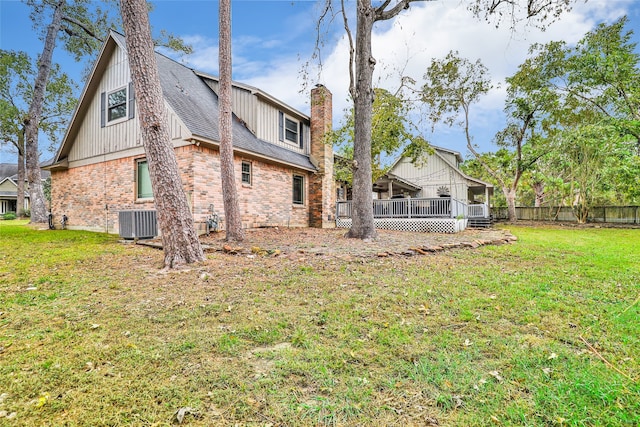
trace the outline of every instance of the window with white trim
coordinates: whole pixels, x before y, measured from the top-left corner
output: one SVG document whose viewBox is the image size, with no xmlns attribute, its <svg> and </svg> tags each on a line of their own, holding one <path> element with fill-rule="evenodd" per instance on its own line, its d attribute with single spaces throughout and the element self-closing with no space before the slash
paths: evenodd
<svg viewBox="0 0 640 427">
<path fill-rule="evenodd" d="M 241 180 L 242 184 L 247 185 L 251 185 L 252 183 L 252 163 L 248 161 L 242 161 L 241 168 Z"/>
<path fill-rule="evenodd" d="M 135 97 L 132 82 L 127 85 L 114 90 L 101 93 L 100 100 L 100 113 L 101 111 L 100 124 L 101 127 L 125 121 L 129 119 L 133 119 L 135 115 Z"/>
<path fill-rule="evenodd" d="M 148 162 L 144 159 L 136 160 L 136 199 L 153 199 L 153 194 L 149 172 L 148 166 Z"/>
<path fill-rule="evenodd" d="M 279 113 L 279 139 L 280 141 L 298 145 L 301 149 L 303 146 L 303 123 L 288 116 L 281 111 Z"/>
<path fill-rule="evenodd" d="M 293 195 L 292 200 L 293 204 L 300 205 L 304 204 L 304 177 L 300 175 L 293 175 Z"/>
<path fill-rule="evenodd" d="M 107 122 L 109 123 L 127 117 L 127 91 L 126 87 L 107 93 Z"/>
</svg>

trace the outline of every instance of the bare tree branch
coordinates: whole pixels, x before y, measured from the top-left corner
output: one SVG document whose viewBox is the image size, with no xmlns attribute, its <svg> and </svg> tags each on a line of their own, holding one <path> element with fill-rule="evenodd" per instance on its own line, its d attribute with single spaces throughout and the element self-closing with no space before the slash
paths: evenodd
<svg viewBox="0 0 640 427">
<path fill-rule="evenodd" d="M 84 31 L 87 35 L 102 43 L 105 41 L 96 34 L 89 28 L 84 24 L 66 15 L 62 17 L 62 20 L 73 25 L 78 27 Z M 69 35 L 73 35 L 78 36 L 77 32 L 72 34 L 65 28 L 65 30 Z"/>
<path fill-rule="evenodd" d="M 343 17 L 343 22 L 346 33 L 348 38 L 349 44 L 349 77 L 350 81 L 349 86 L 349 92 L 354 100 L 356 95 L 355 84 L 354 70 L 355 64 L 355 50 L 353 38 L 348 22 L 348 20 L 345 8 L 344 0 L 341 0 L 341 10 Z"/>
<path fill-rule="evenodd" d="M 383 5 L 376 9 L 376 15 L 375 21 L 387 20 L 397 16 L 400 12 L 409 8 L 410 3 L 418 1 L 422 2 L 425 1 L 434 1 L 432 0 L 403 0 L 398 3 L 392 8 L 386 11 L 384 9 L 391 1 L 387 0 Z"/>
</svg>

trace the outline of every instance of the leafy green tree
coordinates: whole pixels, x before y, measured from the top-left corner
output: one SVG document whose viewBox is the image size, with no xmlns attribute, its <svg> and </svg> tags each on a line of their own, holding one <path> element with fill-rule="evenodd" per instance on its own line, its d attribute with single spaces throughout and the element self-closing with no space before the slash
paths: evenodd
<svg viewBox="0 0 640 427">
<path fill-rule="evenodd" d="M 544 104 L 551 102 L 546 91 L 540 89 L 539 83 L 532 73 L 534 69 L 524 64 L 514 76 L 506 80 L 509 84 L 506 109 L 508 120 L 505 128 L 496 134 L 495 141 L 501 149 L 491 155 L 481 155 L 473 143 L 470 114 L 471 109 L 492 87 L 487 68 L 478 60 L 474 63 L 458 56 L 457 52 L 451 52 L 442 60 L 434 60 L 425 73 L 425 83 L 422 88 L 421 99 L 428 108 L 430 121 L 435 125 L 441 123 L 451 126 L 458 126 L 463 129 L 469 151 L 473 154 L 476 160 L 503 192 L 508 208 L 508 219 L 513 222 L 517 220 L 516 209 L 516 194 L 522 175 L 542 156 L 535 143 L 538 139 L 535 132 L 539 114 L 543 112 Z"/>
<path fill-rule="evenodd" d="M 575 48 L 566 48 L 566 84 L 558 87 L 567 94 L 567 103 L 571 105 L 584 105 L 584 109 L 595 110 L 622 133 L 632 136 L 636 140 L 638 152 L 640 153 L 640 55 L 636 51 L 636 43 L 630 42 L 634 32 L 625 30 L 629 20 L 625 16 L 611 25 L 600 24 L 596 29 L 586 34 Z"/>
<path fill-rule="evenodd" d="M 372 111 L 371 162 L 372 168 L 372 182 L 374 182 L 386 173 L 391 165 L 390 163 L 400 154 L 406 155 L 415 163 L 419 162 L 425 153 L 431 150 L 426 140 L 412 132 L 412 125 L 408 118 L 409 104 L 398 95 L 392 93 L 386 89 L 376 88 Z M 338 147 L 337 154 L 344 160 L 335 164 L 335 172 L 337 180 L 351 184 L 353 179 L 354 161 L 353 153 L 354 141 L 354 111 L 352 108 L 345 117 L 344 122 L 341 127 L 333 131 L 326 136 L 328 142 Z"/>
<path fill-rule="evenodd" d="M 113 0 L 98 2 L 87 0 L 23 0 L 31 9 L 30 17 L 36 30 L 41 32 L 43 43 L 43 50 L 39 57 L 36 76 L 33 86 L 33 93 L 27 114 L 24 118 L 26 175 L 29 183 L 31 202 L 31 222 L 42 223 L 47 221 L 44 192 L 42 188 L 39 164 L 39 153 L 38 138 L 44 100 L 53 64 L 53 58 L 56 42 L 60 42 L 65 50 L 73 55 L 77 61 L 87 57 L 91 57 L 97 53 L 110 28 L 118 27 L 117 1 Z M 182 46 L 186 52 L 190 49 L 174 37 L 167 36 L 168 40 L 165 44 L 173 48 Z"/>
<path fill-rule="evenodd" d="M 353 223 L 346 237 L 368 239 L 376 236 L 373 218 L 372 195 L 370 184 L 372 180 L 372 108 L 374 97 L 372 82 L 376 61 L 372 53 L 372 33 L 375 23 L 392 19 L 411 6 L 411 2 L 424 0 L 387 0 L 375 3 L 370 0 L 356 0 L 356 34 L 354 38 L 350 28 L 344 0 L 341 0 L 341 13 L 349 45 L 349 55 L 348 70 L 350 78 L 349 91 L 354 104 L 353 185 Z M 495 17 L 510 17 L 512 26 L 521 19 L 535 20 L 541 25 L 559 16 L 564 10 L 568 9 L 573 0 L 471 0 L 468 8 L 477 16 L 483 15 L 488 19 Z M 320 20 L 332 20 L 332 0 L 325 0 L 325 5 Z M 320 22 L 317 27 L 320 32 Z"/>
<path fill-rule="evenodd" d="M 76 56 L 76 60 L 89 53 L 96 51 L 100 40 L 98 29 L 102 27 L 105 32 L 108 28 L 105 24 L 106 15 L 100 7 L 87 0 L 78 0 L 69 4 L 66 0 L 52 0 L 44 1 L 26 0 L 25 2 L 31 9 L 31 18 L 36 28 L 44 31 L 44 43 L 42 52 L 39 57 L 36 76 L 33 86 L 33 92 L 27 114 L 24 118 L 26 175 L 29 185 L 31 204 L 31 223 L 43 223 L 47 221 L 46 205 L 41 180 L 41 176 L 39 164 L 39 148 L 38 137 L 45 95 L 53 63 L 53 54 L 57 40 L 60 39 L 65 49 Z"/>
<path fill-rule="evenodd" d="M 629 191 L 624 187 L 629 181 L 625 174 L 632 170 L 635 172 L 635 185 L 640 184 L 638 177 L 640 173 L 639 163 L 633 160 L 634 156 L 629 155 L 633 148 L 634 142 L 627 135 L 621 134 L 617 128 L 609 124 L 603 123 L 581 125 L 561 133 L 557 139 L 557 146 L 553 154 L 555 163 L 557 168 L 563 170 L 567 203 L 573 207 L 574 213 L 580 223 L 586 222 L 592 207 L 599 204 L 603 205 L 619 198 L 622 192 Z"/>
<path fill-rule="evenodd" d="M 611 25 L 600 25 L 588 34 L 574 47 L 558 42 L 534 46 L 531 51 L 533 56 L 527 60 L 530 69 L 547 81 L 546 95 L 555 98 L 547 108 L 544 128 L 552 144 L 546 147 L 545 159 L 538 163 L 540 180 L 545 185 L 551 185 L 562 204 L 573 206 L 580 221 L 586 220 L 590 208 L 595 203 L 619 203 L 635 200 L 638 192 L 638 178 L 636 174 L 640 147 L 640 56 L 635 51 L 636 45 L 631 42 L 632 32 L 625 30 L 627 19 L 623 18 Z M 629 149 L 631 141 L 635 141 L 635 149 Z"/>
<path fill-rule="evenodd" d="M 34 90 L 32 86 L 36 76 L 33 60 L 24 52 L 0 50 L 0 143 L 12 146 L 18 154 L 18 173 L 17 212 L 21 217 L 24 204 L 25 160 L 25 148 L 24 139 L 26 131 L 24 121 L 28 113 L 28 106 L 31 102 Z M 67 74 L 63 73 L 58 65 L 54 64 L 51 70 L 51 76 L 48 82 L 43 102 L 39 131 L 46 135 L 51 144 L 50 149 L 60 138 L 67 126 L 68 122 L 77 102 L 77 87 Z"/>
</svg>

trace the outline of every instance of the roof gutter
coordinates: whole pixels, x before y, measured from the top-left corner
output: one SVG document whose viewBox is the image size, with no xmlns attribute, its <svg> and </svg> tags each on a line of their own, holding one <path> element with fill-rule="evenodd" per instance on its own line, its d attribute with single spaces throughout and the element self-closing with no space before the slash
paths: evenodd
<svg viewBox="0 0 640 427">
<path fill-rule="evenodd" d="M 315 173 L 318 170 L 315 167 L 311 168 L 289 162 L 262 154 L 256 153 L 246 150 L 241 149 L 234 147 L 233 149 L 234 153 L 245 155 L 254 158 L 263 159 L 271 162 Z M 190 140 L 194 145 L 199 146 L 203 143 L 217 148 L 219 149 L 219 142 L 216 142 L 201 136 L 197 136 L 197 138 L 191 138 Z"/>
<path fill-rule="evenodd" d="M 41 167 L 41 169 L 51 171 L 56 171 L 67 170 L 69 166 L 68 158 L 66 156 L 65 158 L 59 161 L 46 166 Z"/>
</svg>

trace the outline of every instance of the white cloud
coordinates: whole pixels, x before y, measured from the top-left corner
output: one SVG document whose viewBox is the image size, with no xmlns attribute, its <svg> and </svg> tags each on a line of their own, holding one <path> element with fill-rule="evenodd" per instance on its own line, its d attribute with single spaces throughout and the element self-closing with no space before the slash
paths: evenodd
<svg viewBox="0 0 640 427">
<path fill-rule="evenodd" d="M 504 79 L 513 73 L 526 57 L 531 44 L 562 40 L 572 45 L 599 22 L 610 22 L 624 15 L 634 0 L 619 0 L 615 2 L 596 1 L 576 4 L 573 9 L 543 31 L 522 22 L 512 31 L 507 24 L 497 29 L 493 24 L 472 16 L 460 2 L 440 1 L 416 4 L 394 20 L 377 26 L 372 37 L 373 54 L 377 61 L 374 84 L 391 89 L 397 89 L 400 75 L 413 77 L 419 83 L 432 58 L 442 58 L 451 50 L 458 51 L 460 55 L 474 61 L 479 58 L 488 69 L 496 86 L 503 85 L 481 100 L 473 112 L 474 129 L 482 149 L 490 149 L 487 143 L 503 123 Z M 294 30 L 282 40 L 272 38 L 263 40 L 249 37 L 234 38 L 234 78 L 260 88 L 303 112 L 308 110 L 308 93 L 300 93 L 304 78 L 301 70 L 304 62 L 311 54 L 311 46 L 315 39 L 315 32 L 309 29 L 312 18 L 299 15 L 288 19 L 288 23 L 297 23 Z M 344 109 L 348 107 L 348 43 L 344 35 L 322 51 L 323 65 L 318 77 L 313 68 L 306 76 L 309 84 L 322 83 L 334 94 L 334 124 L 338 124 Z M 217 71 L 217 42 L 195 37 L 186 40 L 194 45 L 196 52 L 187 61 L 194 68 L 213 73 Z M 461 135 L 454 130 L 439 130 L 439 134 L 430 137 L 434 143 L 465 151 Z M 286 51 L 280 48 L 292 44 L 309 50 L 305 52 Z M 335 31 L 343 31 L 338 23 Z M 431 130 L 425 126 L 424 132 L 428 134 Z"/>
</svg>

